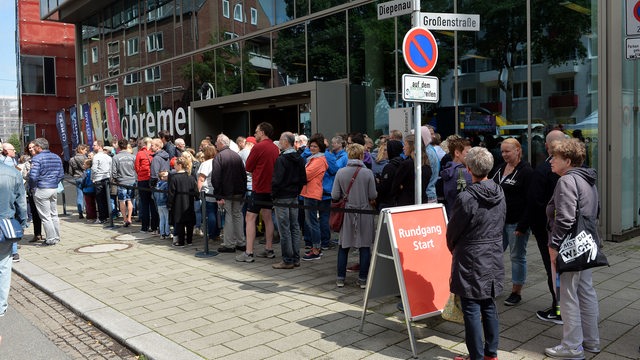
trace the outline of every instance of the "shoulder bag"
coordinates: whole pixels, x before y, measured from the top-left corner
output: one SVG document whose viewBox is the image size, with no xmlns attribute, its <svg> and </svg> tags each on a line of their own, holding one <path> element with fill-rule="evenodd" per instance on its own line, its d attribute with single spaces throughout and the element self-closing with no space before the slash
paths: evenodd
<svg viewBox="0 0 640 360">
<path fill-rule="evenodd" d="M 341 211 L 341 209 L 345 209 L 349 193 L 354 182 L 361 167 L 357 167 L 352 177 L 349 185 L 346 192 L 343 197 L 339 200 L 331 203 L 331 209 L 329 221 L 330 229 L 335 232 L 339 232 L 341 230 L 344 219 L 344 211 Z"/>
<path fill-rule="evenodd" d="M 576 272 L 599 266 L 609 266 L 608 260 L 602 250 L 596 224 L 596 216 L 586 216 L 582 214 L 579 207 L 580 201 L 580 197 L 578 197 L 578 202 L 576 220 L 571 230 L 565 237 L 561 244 L 556 261 L 556 269 L 558 273 L 569 272 Z M 577 179 L 573 178 L 577 186 Z"/>
<path fill-rule="evenodd" d="M 0 242 L 16 242 L 20 240 L 23 236 L 23 231 L 22 227 L 18 221 L 14 218 L 10 218 L 6 219 L 0 219 Z"/>
<path fill-rule="evenodd" d="M 449 321 L 461 324 L 464 324 L 464 317 L 463 312 L 461 308 L 461 301 L 460 296 L 455 294 L 451 293 L 449 298 L 443 310 L 441 315 L 443 319 Z"/>
</svg>

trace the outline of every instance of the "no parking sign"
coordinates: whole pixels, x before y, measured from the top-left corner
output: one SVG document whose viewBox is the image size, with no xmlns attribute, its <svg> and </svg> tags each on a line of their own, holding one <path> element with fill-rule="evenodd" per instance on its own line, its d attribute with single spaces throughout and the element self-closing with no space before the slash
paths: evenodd
<svg viewBox="0 0 640 360">
<path fill-rule="evenodd" d="M 406 34 L 403 41 L 403 56 L 406 64 L 413 73 L 420 75 L 425 75 L 429 73 L 435 68 L 438 57 L 438 50 L 436 41 L 433 35 L 429 30 L 420 27 L 416 27 L 409 30 Z"/>
</svg>

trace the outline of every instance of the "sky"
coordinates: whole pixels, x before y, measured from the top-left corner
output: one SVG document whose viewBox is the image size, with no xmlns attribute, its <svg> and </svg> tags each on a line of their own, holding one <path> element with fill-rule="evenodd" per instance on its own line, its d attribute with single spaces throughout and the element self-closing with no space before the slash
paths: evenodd
<svg viewBox="0 0 640 360">
<path fill-rule="evenodd" d="M 15 40 L 16 4 L 15 0 L 2 0 L 0 3 L 0 88 L 0 96 L 17 96 L 16 64 L 15 47 Z"/>
</svg>

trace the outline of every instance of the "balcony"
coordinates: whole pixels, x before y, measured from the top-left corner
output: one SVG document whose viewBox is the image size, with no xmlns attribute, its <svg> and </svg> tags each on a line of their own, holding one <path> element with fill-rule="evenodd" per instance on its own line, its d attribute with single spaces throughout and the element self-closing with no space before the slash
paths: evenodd
<svg viewBox="0 0 640 360">
<path fill-rule="evenodd" d="M 570 93 L 557 93 L 549 96 L 549 108 L 557 109 L 560 108 L 576 108 L 578 105 L 578 97 L 579 96 L 572 92 Z"/>
<path fill-rule="evenodd" d="M 499 102 L 491 102 L 483 103 L 479 104 L 479 106 L 486 109 L 490 111 L 494 114 L 501 114 L 502 112 L 502 102 L 498 101 Z"/>
<path fill-rule="evenodd" d="M 484 85 L 489 86 L 493 86 L 497 85 L 499 78 L 499 71 L 495 70 L 491 70 L 489 71 L 485 71 L 479 72 L 479 76 L 478 81 Z"/>
<path fill-rule="evenodd" d="M 569 76 L 577 74 L 579 69 L 577 65 L 572 61 L 560 65 L 552 66 L 548 68 L 548 74 L 551 76 L 555 76 L 560 77 L 565 76 Z"/>
</svg>

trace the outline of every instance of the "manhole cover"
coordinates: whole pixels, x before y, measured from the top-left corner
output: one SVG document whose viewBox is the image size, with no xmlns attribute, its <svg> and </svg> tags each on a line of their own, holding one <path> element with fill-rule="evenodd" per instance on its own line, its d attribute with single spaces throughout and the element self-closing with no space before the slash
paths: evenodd
<svg viewBox="0 0 640 360">
<path fill-rule="evenodd" d="M 76 248 L 76 252 L 83 253 L 103 253 L 108 252 L 125 250 L 131 247 L 131 244 L 111 243 L 106 244 L 100 244 L 84 246 L 77 249 Z"/>
<path fill-rule="evenodd" d="M 131 234 L 122 234 L 114 237 L 113 238 L 114 240 L 123 241 L 131 241 L 136 240 L 139 238 Z"/>
</svg>

